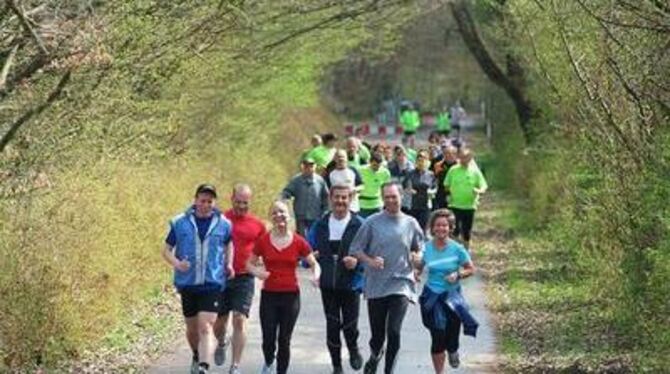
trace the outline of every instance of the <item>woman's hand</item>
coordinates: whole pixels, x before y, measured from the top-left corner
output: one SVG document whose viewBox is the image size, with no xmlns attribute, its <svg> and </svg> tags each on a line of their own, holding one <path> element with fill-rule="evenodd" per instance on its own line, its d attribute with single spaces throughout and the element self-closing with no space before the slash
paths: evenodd
<svg viewBox="0 0 670 374">
<path fill-rule="evenodd" d="M 453 284 L 457 283 L 460 277 L 458 271 L 456 271 L 447 275 L 445 278 L 449 283 Z"/>
<path fill-rule="evenodd" d="M 263 280 L 267 280 L 269 278 L 270 274 L 271 273 L 266 270 L 262 269 L 260 269 L 256 271 L 256 275 L 259 279 Z"/>
</svg>

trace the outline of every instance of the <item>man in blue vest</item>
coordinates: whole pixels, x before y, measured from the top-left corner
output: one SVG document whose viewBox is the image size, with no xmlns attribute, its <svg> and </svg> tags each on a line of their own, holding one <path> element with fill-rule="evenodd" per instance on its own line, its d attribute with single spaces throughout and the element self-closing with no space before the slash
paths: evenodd
<svg viewBox="0 0 670 374">
<path fill-rule="evenodd" d="M 232 263 L 233 257 L 231 239 L 232 225 L 215 206 L 217 194 L 214 185 L 203 184 L 197 187 L 193 204 L 185 212 L 174 217 L 170 222 L 170 230 L 165 241 L 166 245 L 162 253 L 163 257 L 174 269 L 174 284 L 181 296 L 182 308 L 185 319 L 187 340 L 193 352 L 191 374 L 204 374 L 208 372 L 216 344 L 213 329 L 220 306 L 220 295 L 225 286 L 226 279 L 234 276 Z"/>
</svg>

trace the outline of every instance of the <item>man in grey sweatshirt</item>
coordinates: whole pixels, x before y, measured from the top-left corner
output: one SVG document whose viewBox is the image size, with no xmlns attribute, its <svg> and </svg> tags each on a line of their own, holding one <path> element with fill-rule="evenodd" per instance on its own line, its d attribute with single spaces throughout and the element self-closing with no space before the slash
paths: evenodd
<svg viewBox="0 0 670 374">
<path fill-rule="evenodd" d="M 416 301 L 415 278 L 411 258 L 416 254 L 421 253 L 424 241 L 423 231 L 414 218 L 401 212 L 401 188 L 397 183 L 389 182 L 382 187 L 384 210 L 369 217 L 359 230 L 350 247 L 350 253 L 358 258 L 365 265 L 365 282 L 364 293 L 367 299 L 371 334 L 370 344 L 371 355 L 364 368 L 364 374 L 376 373 L 377 366 L 383 354 L 384 341 L 388 339 L 385 363 L 385 374 L 393 373 L 397 355 L 400 347 L 400 334 L 403 320 L 409 303 Z"/>
<path fill-rule="evenodd" d="M 328 188 L 324 179 L 315 173 L 315 161 L 309 157 L 302 160 L 301 166 L 302 172 L 294 176 L 283 190 L 280 197 L 285 200 L 294 199 L 293 208 L 296 221 L 296 232 L 303 237 L 307 237 L 307 233 L 313 222 L 319 219 L 325 213 L 328 208 Z"/>
</svg>

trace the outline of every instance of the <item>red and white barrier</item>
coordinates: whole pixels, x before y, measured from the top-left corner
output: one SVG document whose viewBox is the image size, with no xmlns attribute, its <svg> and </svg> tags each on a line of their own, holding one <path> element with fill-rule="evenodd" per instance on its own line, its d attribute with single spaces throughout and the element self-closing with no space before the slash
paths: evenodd
<svg viewBox="0 0 670 374">
<path fill-rule="evenodd" d="M 344 126 L 346 136 L 373 136 L 388 137 L 394 135 L 401 135 L 403 131 L 401 126 L 388 126 L 375 123 L 346 123 Z"/>
</svg>

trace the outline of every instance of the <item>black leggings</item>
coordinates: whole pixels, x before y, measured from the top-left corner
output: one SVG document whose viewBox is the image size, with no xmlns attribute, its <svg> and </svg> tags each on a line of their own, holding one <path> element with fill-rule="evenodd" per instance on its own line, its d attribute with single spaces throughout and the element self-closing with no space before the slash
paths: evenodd
<svg viewBox="0 0 670 374">
<path fill-rule="evenodd" d="M 277 373 L 282 374 L 286 373 L 289 365 L 290 357 L 290 346 L 291 336 L 299 314 L 300 308 L 300 296 L 298 292 L 273 292 L 263 290 L 261 294 L 260 307 L 260 317 L 262 333 L 262 347 L 266 365 L 271 365 L 275 358 L 275 350 L 278 345 L 277 354 Z"/>
<path fill-rule="evenodd" d="M 383 347 L 385 339 L 388 339 L 385 362 L 385 374 L 393 373 L 397 354 L 400 348 L 400 338 L 402 325 L 407 309 L 410 300 L 404 295 L 391 295 L 380 298 L 368 299 L 368 303 L 369 321 L 371 333 L 371 338 L 369 343 L 372 355 L 377 356 L 379 355 Z"/>
<path fill-rule="evenodd" d="M 322 289 L 321 293 L 326 320 L 327 334 L 327 345 L 331 356 L 331 360 L 334 367 L 341 367 L 341 346 L 340 331 L 343 332 L 349 352 L 358 351 L 358 346 L 357 342 L 359 334 L 358 327 L 358 321 L 360 305 L 360 294 L 352 290 L 336 290 Z"/>
<path fill-rule="evenodd" d="M 431 339 L 431 353 L 434 354 L 443 353 L 445 350 L 449 353 L 457 352 L 459 347 L 459 339 L 461 324 L 461 322 L 459 318 L 449 307 L 445 306 L 447 318 L 447 325 L 446 330 L 430 329 Z"/>
<path fill-rule="evenodd" d="M 471 233 L 474 221 L 475 209 L 467 209 L 449 208 L 454 213 L 455 219 L 455 227 L 453 231 L 454 238 L 455 236 L 457 239 L 460 234 L 465 242 L 469 242 L 471 237 Z"/>
<path fill-rule="evenodd" d="M 426 227 L 430 216 L 430 210 L 426 208 L 427 209 L 411 209 L 409 210 L 409 214 L 417 220 L 422 230 L 426 231 Z"/>
</svg>

